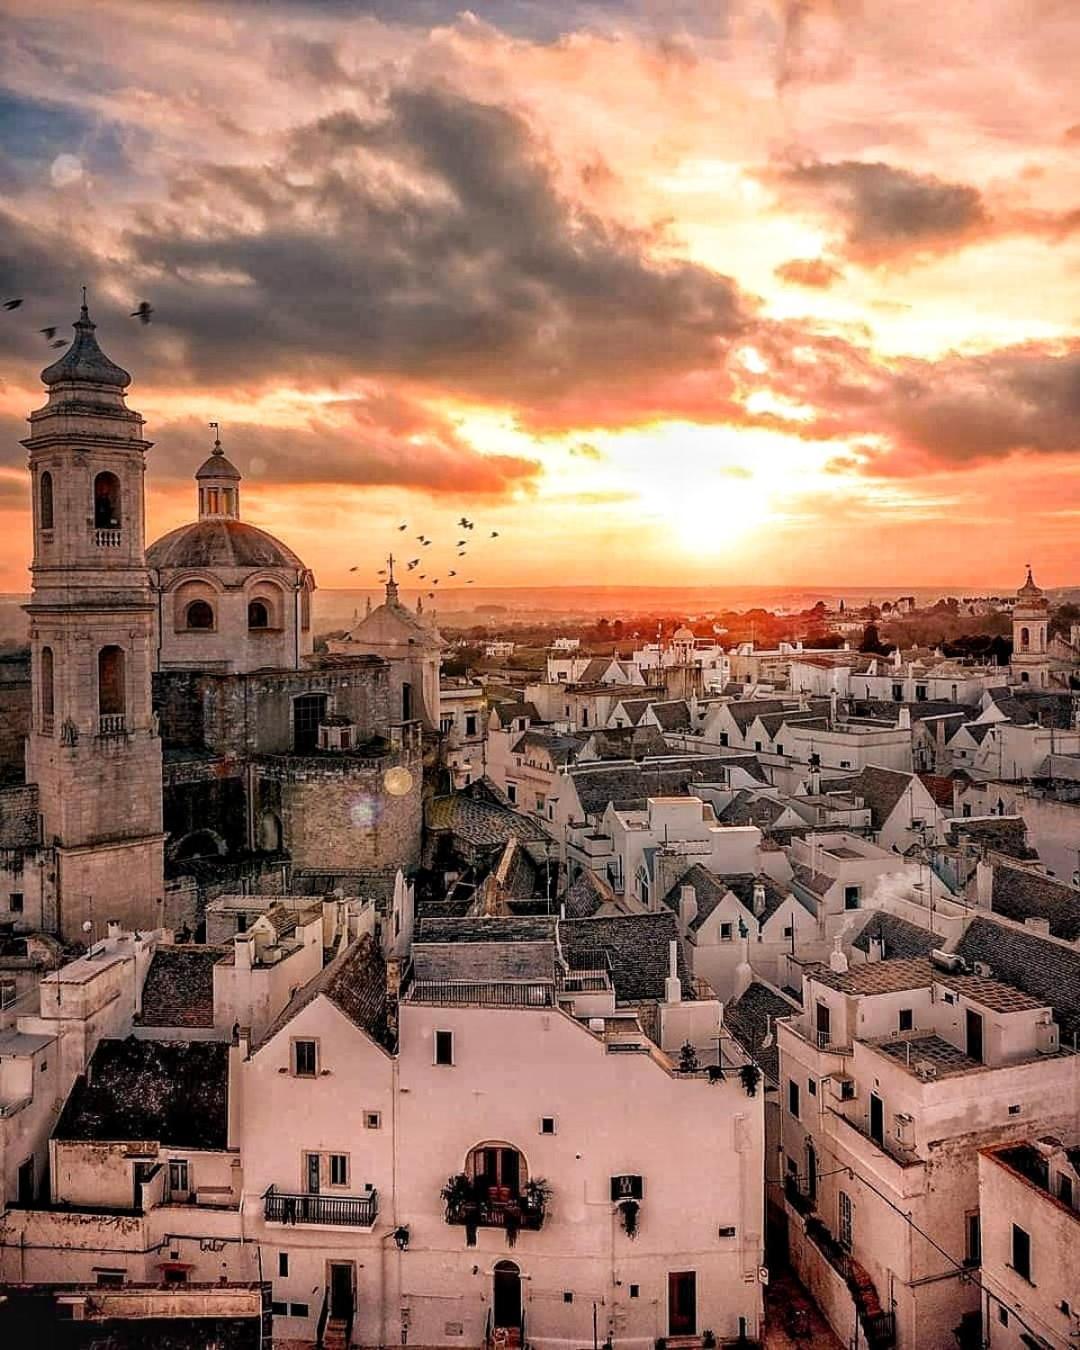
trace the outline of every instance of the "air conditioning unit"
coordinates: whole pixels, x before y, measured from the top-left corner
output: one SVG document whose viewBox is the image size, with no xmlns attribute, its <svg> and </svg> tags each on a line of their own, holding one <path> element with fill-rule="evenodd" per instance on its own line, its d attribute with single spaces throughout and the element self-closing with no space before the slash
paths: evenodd
<svg viewBox="0 0 1080 1350">
<path fill-rule="evenodd" d="M 926 1079 L 936 1079 L 938 1074 L 937 1066 L 931 1061 L 925 1059 L 915 1060 L 912 1066 L 914 1073 L 920 1077 Z"/>
</svg>

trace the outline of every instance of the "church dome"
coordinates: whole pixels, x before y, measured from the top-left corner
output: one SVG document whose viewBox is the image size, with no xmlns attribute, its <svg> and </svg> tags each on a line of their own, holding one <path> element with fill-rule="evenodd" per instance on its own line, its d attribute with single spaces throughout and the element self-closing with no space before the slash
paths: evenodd
<svg viewBox="0 0 1080 1350">
<path fill-rule="evenodd" d="M 94 335 L 96 326 L 89 317 L 88 309 L 84 301 L 79 318 L 73 325 L 76 336 L 61 357 L 41 372 L 41 380 L 47 387 L 72 382 L 111 386 L 118 390 L 125 389 L 131 382 L 130 374 L 108 358 L 101 349 Z"/>
<path fill-rule="evenodd" d="M 196 480 L 214 479 L 218 478 L 237 481 L 241 480 L 241 473 L 225 456 L 218 442 L 214 450 L 195 473 Z"/>
<path fill-rule="evenodd" d="M 234 518 L 220 516 L 200 520 L 171 531 L 149 547 L 146 556 L 148 566 L 159 569 L 172 568 L 242 568 L 275 567 L 304 570 L 304 564 L 296 554 L 278 539 L 257 527 Z"/>
</svg>

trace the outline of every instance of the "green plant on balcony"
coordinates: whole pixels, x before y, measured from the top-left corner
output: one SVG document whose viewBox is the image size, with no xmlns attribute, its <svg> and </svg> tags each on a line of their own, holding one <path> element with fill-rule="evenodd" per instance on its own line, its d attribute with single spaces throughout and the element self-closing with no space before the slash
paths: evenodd
<svg viewBox="0 0 1080 1350">
<path fill-rule="evenodd" d="M 688 1074 L 697 1073 L 700 1067 L 697 1052 L 691 1041 L 687 1040 L 681 1047 L 679 1053 L 679 1071 Z"/>
<path fill-rule="evenodd" d="M 756 1065 L 749 1063 L 740 1067 L 739 1074 L 742 1085 L 748 1097 L 756 1096 L 758 1084 L 762 1074 Z"/>
<path fill-rule="evenodd" d="M 620 1202 L 618 1208 L 623 1228 L 628 1238 L 632 1240 L 636 1237 L 638 1229 L 640 1207 L 639 1202 L 633 1199 L 627 1199 Z"/>
<path fill-rule="evenodd" d="M 551 1198 L 552 1188 L 545 1178 L 534 1178 L 527 1182 L 524 1192 L 524 1201 L 526 1209 L 535 1214 L 543 1215 Z"/>
</svg>

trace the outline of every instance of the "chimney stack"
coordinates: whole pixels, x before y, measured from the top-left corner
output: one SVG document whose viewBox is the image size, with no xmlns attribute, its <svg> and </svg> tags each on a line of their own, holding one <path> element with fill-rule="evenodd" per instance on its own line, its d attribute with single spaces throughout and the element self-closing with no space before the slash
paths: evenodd
<svg viewBox="0 0 1080 1350">
<path fill-rule="evenodd" d="M 669 948 L 669 974 L 665 982 L 665 1002 L 670 1005 L 680 1003 L 682 998 L 681 981 L 678 974 L 678 943 L 675 939 L 670 941 Z"/>
<path fill-rule="evenodd" d="M 849 967 L 848 959 L 841 949 L 842 936 L 838 935 L 834 939 L 834 947 L 829 957 L 829 967 L 834 973 L 841 974 L 846 973 Z"/>
<path fill-rule="evenodd" d="M 766 888 L 763 880 L 759 878 L 754 881 L 752 902 L 754 916 L 760 918 L 764 912 L 766 904 Z"/>
<path fill-rule="evenodd" d="M 696 917 L 698 909 L 695 887 L 691 884 L 685 884 L 680 887 L 679 904 L 679 920 L 681 929 L 687 929 Z"/>
</svg>

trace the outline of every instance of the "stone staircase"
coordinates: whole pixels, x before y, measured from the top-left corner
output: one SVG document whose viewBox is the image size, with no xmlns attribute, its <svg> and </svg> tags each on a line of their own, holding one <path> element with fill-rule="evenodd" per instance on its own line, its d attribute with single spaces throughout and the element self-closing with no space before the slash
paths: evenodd
<svg viewBox="0 0 1080 1350">
<path fill-rule="evenodd" d="M 323 1350 L 348 1350 L 347 1341 L 347 1323 L 345 1319 L 332 1317 L 327 1320 L 321 1343 Z"/>
</svg>

